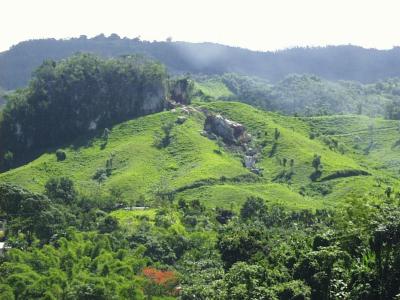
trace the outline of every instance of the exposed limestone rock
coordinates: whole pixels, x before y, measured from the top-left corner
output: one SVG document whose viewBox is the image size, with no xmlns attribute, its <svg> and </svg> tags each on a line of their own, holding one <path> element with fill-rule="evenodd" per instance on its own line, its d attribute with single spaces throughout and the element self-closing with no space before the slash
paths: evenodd
<svg viewBox="0 0 400 300">
<path fill-rule="evenodd" d="M 187 105 L 190 104 L 193 88 L 193 83 L 190 79 L 186 78 L 181 79 L 175 80 L 170 82 L 170 86 L 171 100 L 175 102 L 183 105 Z"/>
<path fill-rule="evenodd" d="M 251 156 L 255 156 L 257 154 L 257 150 L 253 148 L 247 148 L 246 151 L 246 155 Z"/>
<path fill-rule="evenodd" d="M 159 88 L 149 91 L 143 96 L 144 100 L 142 105 L 140 108 L 142 116 L 143 115 L 151 114 L 154 113 L 162 111 L 167 106 L 168 106 L 166 102 L 167 97 L 166 92 L 162 87 L 159 87 Z"/>
<path fill-rule="evenodd" d="M 258 149 L 250 147 L 251 135 L 248 133 L 243 125 L 225 118 L 218 114 L 213 114 L 206 111 L 202 111 L 207 115 L 204 126 L 204 130 L 201 134 L 213 140 L 221 138 L 228 147 L 243 154 L 243 166 L 250 170 L 252 172 L 262 177 L 262 169 L 258 168 L 255 166 L 260 154 Z"/>
<path fill-rule="evenodd" d="M 208 115 L 205 122 L 204 126 L 204 130 L 217 136 L 221 137 L 225 143 L 230 144 L 242 144 L 250 141 L 250 135 L 246 131 L 245 127 L 241 123 L 234 122 L 225 118 L 220 115 Z"/>
<path fill-rule="evenodd" d="M 256 160 L 255 156 L 248 156 L 247 154 L 244 158 L 244 161 L 245 167 L 249 169 L 253 168 L 256 162 Z"/>
</svg>

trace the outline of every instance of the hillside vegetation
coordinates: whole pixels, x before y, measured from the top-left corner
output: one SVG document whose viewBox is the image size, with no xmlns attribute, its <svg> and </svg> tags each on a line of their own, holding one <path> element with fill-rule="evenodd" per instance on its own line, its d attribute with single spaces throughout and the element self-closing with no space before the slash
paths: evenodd
<svg viewBox="0 0 400 300">
<path fill-rule="evenodd" d="M 372 84 L 364 84 L 348 81 L 329 81 L 313 75 L 300 75 L 292 74 L 273 84 L 269 82 L 256 77 L 250 77 L 231 73 L 218 76 L 204 76 L 196 77 L 201 96 L 207 101 L 208 97 L 224 100 L 231 100 L 240 101 L 270 111 L 275 111 L 285 114 L 307 116 L 342 114 L 357 114 L 375 117 L 380 116 L 390 119 L 400 119 L 399 106 L 400 101 L 399 94 L 400 81 L 395 78 L 382 81 Z"/>
<path fill-rule="evenodd" d="M 400 142 L 399 121 L 376 116 L 380 101 L 396 101 L 396 80 L 383 82 L 380 90 L 388 94 L 377 100 L 354 92 L 354 99 L 348 95 L 354 87 L 345 83 L 329 83 L 312 76 L 293 76 L 273 86 L 260 79 L 228 74 L 222 76 L 170 78 L 162 65 L 135 56 L 109 60 L 82 53 L 60 62 L 46 62 L 38 70 L 29 87 L 11 94 L 0 121 L 4 170 L 0 174 L 0 240 L 5 246 L 0 254 L 0 299 L 33 299 L 100 300 L 139 299 L 170 300 L 174 299 L 265 300 L 397 299 L 400 294 L 400 172 Z M 332 102 L 331 113 L 342 103 L 341 96 L 351 98 L 341 113 L 353 112 L 359 100 L 371 116 L 359 114 L 333 114 L 303 110 L 310 103 L 316 108 Z M 282 105 L 282 111 L 295 99 L 300 96 L 298 116 L 267 111 L 268 105 Z"/>
<path fill-rule="evenodd" d="M 117 59 L 105 60 L 92 55 L 82 54 L 57 63 L 53 61 L 47 61 L 37 70 L 28 88 L 18 90 L 9 96 L 10 100 L 2 113 L 2 118 L 0 122 L 0 138 L 3 142 L 0 146 L 0 167 L 6 168 L 25 161 L 33 157 L 38 152 L 49 147 L 70 143 L 79 136 L 89 135 L 98 128 L 105 128 L 133 117 L 161 111 L 166 107 L 165 99 L 168 93 L 167 75 L 163 66 L 140 57 L 125 57 Z"/>
<path fill-rule="evenodd" d="M 17 183 L 32 190 L 41 192 L 46 181 L 53 177 L 66 176 L 74 180 L 79 190 L 86 193 L 96 193 L 100 197 L 108 198 L 115 190 L 121 191 L 120 198 L 130 203 L 149 201 L 159 194 L 173 193 L 176 198 L 198 199 L 212 206 L 239 207 L 248 196 L 255 196 L 295 208 L 318 208 L 335 205 L 356 194 L 359 198 L 365 195 L 376 196 L 383 193 L 387 186 L 397 185 L 399 158 L 395 142 L 387 143 L 399 135 L 397 122 L 357 116 L 307 118 L 299 119 L 261 111 L 240 103 L 230 102 L 214 102 L 207 104 L 198 104 L 198 111 L 192 111 L 189 115 L 183 110 L 164 112 L 126 122 L 111 128 L 106 145 L 101 137 L 63 149 L 67 159 L 58 162 L 55 151 L 45 154 L 28 164 L 0 175 L 1 180 Z M 252 144 L 261 151 L 256 165 L 262 170 L 262 176 L 255 175 L 243 166 L 243 155 L 230 149 L 221 141 L 214 141 L 202 135 L 205 117 L 200 108 L 221 114 L 227 118 L 244 124 L 253 137 Z M 157 137 L 165 124 L 172 124 L 169 145 L 160 148 L 156 146 Z M 312 177 L 314 170 L 312 164 L 315 153 L 322 157 L 323 171 L 315 181 Z M 93 178 L 98 171 L 105 168 L 111 159 L 110 174 L 100 181 Z M 351 181 L 339 173 L 352 171 L 361 171 L 351 175 Z M 337 124 L 336 131 L 326 131 L 330 121 Z M 188 118 L 182 125 L 176 122 L 179 117 Z M 275 140 L 275 130 L 280 131 L 280 137 Z M 336 178 L 323 180 L 334 174 L 338 174 Z M 373 134 L 369 130 L 371 124 L 375 125 Z M 348 185 L 348 189 L 336 188 L 337 185 L 344 186 Z M 366 152 L 372 139 L 375 144 Z M 383 175 L 386 183 L 378 182 Z M 384 156 L 383 160 L 376 160 L 380 156 Z M 289 165 L 293 158 L 293 166 Z"/>
</svg>

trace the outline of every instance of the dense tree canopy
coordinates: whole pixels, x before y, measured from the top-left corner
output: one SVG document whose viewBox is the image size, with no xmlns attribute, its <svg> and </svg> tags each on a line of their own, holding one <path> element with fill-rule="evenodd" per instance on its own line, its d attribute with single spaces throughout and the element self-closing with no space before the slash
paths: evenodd
<svg viewBox="0 0 400 300">
<path fill-rule="evenodd" d="M 169 299 L 179 296 L 183 299 L 261 299 L 282 300 L 305 299 L 319 300 L 338 299 L 394 299 L 400 292 L 399 252 L 400 212 L 397 198 L 387 198 L 379 205 L 371 206 L 363 200 L 356 200 L 338 211 L 292 211 L 276 205 L 267 205 L 257 198 L 249 198 L 242 206 L 240 215 L 232 217 L 222 225 L 217 221 L 220 211 L 207 209 L 197 202 L 162 203 L 162 207 L 155 208 L 155 219 L 139 218 L 136 223 L 125 224 L 109 213 L 110 207 L 102 206 L 101 202 L 92 201 L 76 192 L 68 178 L 55 178 L 46 183 L 46 196 L 32 193 L 14 185 L 0 183 L 0 210 L 8 218 L 7 243 L 11 247 L 0 261 L 0 299 L 146 299 Z M 194 222 L 185 222 L 190 215 Z"/>
</svg>

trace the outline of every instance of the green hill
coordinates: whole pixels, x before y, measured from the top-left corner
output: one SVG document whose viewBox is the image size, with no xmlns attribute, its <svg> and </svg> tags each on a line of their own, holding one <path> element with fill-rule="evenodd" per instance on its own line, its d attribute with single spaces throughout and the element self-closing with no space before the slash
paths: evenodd
<svg viewBox="0 0 400 300">
<path fill-rule="evenodd" d="M 185 107 L 159 113 L 127 121 L 112 128 L 106 145 L 101 137 L 82 142 L 78 141 L 72 146 L 65 148 L 66 159 L 58 162 L 54 151 L 48 151 L 35 160 L 21 167 L 0 174 L 0 181 L 13 182 L 34 191 L 41 191 L 49 177 L 69 176 L 76 184 L 80 192 L 96 196 L 100 200 L 105 200 L 113 197 L 131 203 L 150 203 L 156 198 L 171 194 L 177 199 L 199 200 L 208 206 L 239 207 L 248 196 L 256 196 L 275 203 L 280 203 L 295 209 L 331 207 L 353 197 L 382 196 L 386 186 L 397 186 L 398 147 L 393 145 L 398 127 L 396 122 L 357 116 L 340 116 L 309 118 L 294 118 L 259 110 L 245 104 L 233 102 L 218 102 L 198 103 L 189 108 Z M 205 120 L 204 110 L 222 115 L 228 119 L 243 124 L 252 137 L 251 145 L 259 150 L 257 168 L 262 169 L 262 175 L 256 175 L 243 166 L 243 153 L 217 140 L 212 140 L 202 134 Z M 170 143 L 165 147 L 156 147 L 157 137 L 161 135 L 164 124 L 172 124 Z M 362 149 L 369 141 L 366 136 L 371 123 L 375 124 L 375 144 L 367 155 Z M 314 170 L 312 164 L 314 154 L 320 155 L 323 168 L 322 173 L 315 181 L 311 179 Z M 105 168 L 109 159 L 112 159 L 111 175 L 104 177 L 105 181 L 93 179 L 96 173 Z M 327 140 L 334 137 L 338 142 L 336 148 L 328 144 Z M 182 125 L 176 122 L 180 116 L 186 118 Z M 281 133 L 275 141 L 275 129 Z M 377 156 L 385 158 L 377 161 Z M 293 166 L 288 165 L 293 159 Z"/>
</svg>

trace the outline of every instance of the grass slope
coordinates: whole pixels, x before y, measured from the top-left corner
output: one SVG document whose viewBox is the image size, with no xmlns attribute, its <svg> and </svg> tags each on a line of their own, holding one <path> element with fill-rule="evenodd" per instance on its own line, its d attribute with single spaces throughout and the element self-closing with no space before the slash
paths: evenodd
<svg viewBox="0 0 400 300">
<path fill-rule="evenodd" d="M 245 104 L 234 102 L 217 102 L 201 103 L 197 102 L 196 107 L 222 114 L 229 119 L 244 124 L 253 137 L 255 144 L 263 142 L 263 146 L 257 166 L 263 169 L 263 175 L 254 180 L 242 180 L 252 173 L 242 165 L 242 155 L 223 147 L 216 142 L 201 135 L 205 118 L 202 112 L 193 112 L 189 115 L 180 109 L 151 115 L 126 122 L 112 128 L 107 145 L 103 150 L 101 138 L 93 138 L 84 145 L 66 147 L 67 159 L 57 163 L 54 152 L 45 154 L 25 166 L 0 174 L 0 181 L 13 182 L 35 191 L 42 191 L 45 183 L 52 176 L 68 176 L 74 180 L 80 191 L 96 195 L 101 199 L 108 198 L 116 189 L 123 193 L 117 197 L 132 202 L 138 200 L 148 202 L 155 198 L 156 192 L 177 190 L 176 199 L 199 200 L 209 207 L 221 206 L 237 210 L 248 196 L 260 197 L 271 203 L 279 203 L 294 209 L 332 207 L 356 198 L 381 196 L 388 185 L 398 188 L 397 172 L 399 147 L 394 146 L 398 126 L 395 122 L 356 116 L 341 116 L 310 118 L 295 118 L 259 110 Z M 311 164 L 314 154 L 321 155 L 323 167 L 322 178 L 346 170 L 358 170 L 371 174 L 367 176 L 342 177 L 322 182 L 313 182 L 310 177 L 314 170 Z M 161 149 L 154 146 L 154 136 L 166 122 L 175 122 L 179 116 L 187 116 L 186 123 L 174 125 L 171 134 L 171 143 L 166 147 Z M 113 174 L 101 184 L 91 178 L 98 168 L 105 167 L 106 161 L 113 155 Z M 374 145 L 367 155 L 362 149 L 369 140 L 364 135 L 371 131 L 368 126 L 372 121 L 375 125 Z M 281 162 L 284 158 L 294 160 L 293 173 L 290 179 L 279 176 L 289 171 L 289 166 L 284 167 Z M 325 141 L 326 137 L 338 139 L 345 150 L 341 152 L 329 146 Z M 274 133 L 276 127 L 281 134 L 274 147 Z M 319 133 L 318 138 L 310 139 L 311 133 Z M 360 138 L 355 143 L 355 132 Z"/>
</svg>

